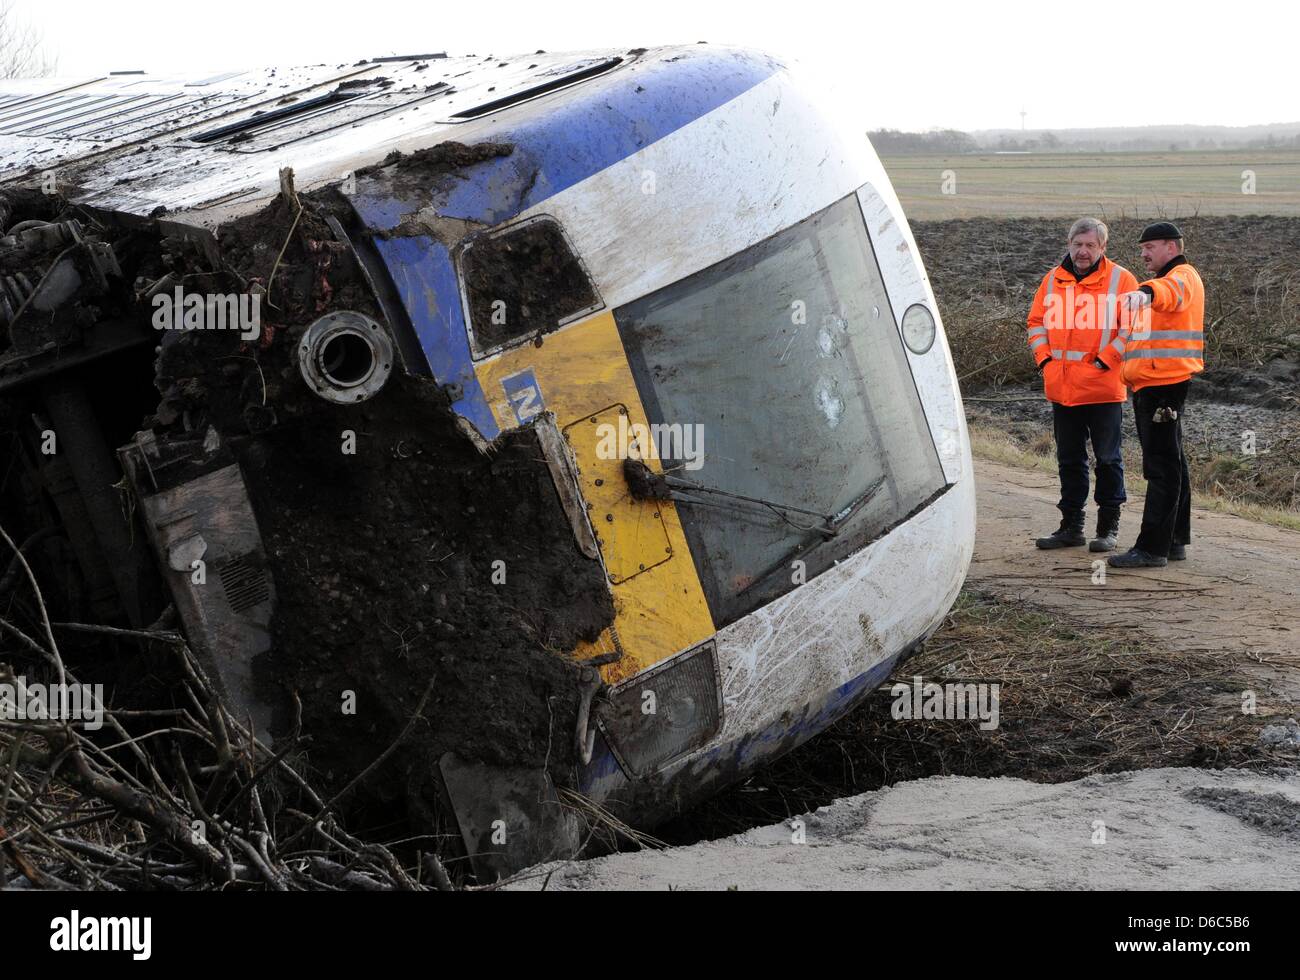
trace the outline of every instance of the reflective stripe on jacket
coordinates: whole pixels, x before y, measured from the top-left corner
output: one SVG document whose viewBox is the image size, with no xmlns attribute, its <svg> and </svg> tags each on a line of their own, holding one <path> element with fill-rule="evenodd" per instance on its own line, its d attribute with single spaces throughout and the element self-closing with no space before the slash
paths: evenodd
<svg viewBox="0 0 1300 980">
<path fill-rule="evenodd" d="M 1103 256 L 1091 273 L 1080 281 L 1063 262 L 1048 272 L 1038 287 L 1027 320 L 1027 341 L 1036 364 L 1042 368 L 1045 395 L 1050 401 L 1067 406 L 1125 401 L 1127 394 L 1120 372 L 1125 342 L 1120 337 L 1121 322 L 1117 296 L 1137 288 L 1137 280 L 1128 270 Z M 1097 361 L 1104 363 L 1108 369 L 1098 366 Z"/>
<path fill-rule="evenodd" d="M 1176 384 L 1203 370 L 1204 330 L 1204 287 L 1197 271 L 1183 256 L 1178 256 L 1156 277 L 1142 284 L 1142 289 L 1150 294 L 1151 302 L 1121 332 L 1126 341 L 1122 374 L 1124 383 L 1135 391 L 1148 386 Z"/>
</svg>

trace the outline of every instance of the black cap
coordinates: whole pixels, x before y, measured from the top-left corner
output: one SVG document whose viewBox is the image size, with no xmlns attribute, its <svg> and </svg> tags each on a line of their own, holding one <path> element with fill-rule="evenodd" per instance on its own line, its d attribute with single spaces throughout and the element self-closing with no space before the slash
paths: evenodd
<svg viewBox="0 0 1300 980">
<path fill-rule="evenodd" d="M 1146 226 L 1139 239 L 1139 243 L 1157 240 L 1181 240 L 1183 236 L 1179 228 L 1171 222 L 1158 222 Z"/>
</svg>

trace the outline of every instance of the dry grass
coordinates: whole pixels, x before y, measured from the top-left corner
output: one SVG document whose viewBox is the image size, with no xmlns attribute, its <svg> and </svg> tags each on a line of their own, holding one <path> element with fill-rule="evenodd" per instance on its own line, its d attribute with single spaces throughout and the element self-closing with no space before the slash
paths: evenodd
<svg viewBox="0 0 1300 980">
<path fill-rule="evenodd" d="M 720 836 L 789 818 L 842 797 L 929 775 L 1008 776 L 1048 783 L 1074 780 L 1091 774 L 1170 766 L 1258 768 L 1286 761 L 1257 745 L 1258 731 L 1269 719 L 1262 697 L 1258 715 L 1241 714 L 1241 693 L 1250 686 L 1228 653 L 1170 650 L 1132 633 L 1107 632 L 965 589 L 944 624 L 915 658 L 900 666 L 891 682 L 911 683 L 913 676 L 940 683 L 998 683 L 1001 721 L 997 730 L 981 731 L 977 721 L 894 720 L 888 683 L 835 725 L 753 777 L 657 832 L 669 844 Z"/>
</svg>

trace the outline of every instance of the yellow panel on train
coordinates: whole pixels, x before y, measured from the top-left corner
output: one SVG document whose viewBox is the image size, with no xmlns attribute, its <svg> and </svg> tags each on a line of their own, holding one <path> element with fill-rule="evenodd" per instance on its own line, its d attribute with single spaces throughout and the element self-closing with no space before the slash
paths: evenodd
<svg viewBox="0 0 1300 980">
<path fill-rule="evenodd" d="M 622 474 L 622 458 L 601 451 L 601 439 L 625 417 L 628 430 L 648 423 L 612 313 L 604 312 L 545 337 L 540 347 L 530 344 L 507 351 L 478 364 L 475 370 L 501 430 L 520 426 L 502 381 L 531 371 L 544 409 L 553 413 L 577 462 L 590 517 L 610 579 L 616 613 L 613 627 L 625 653 L 621 660 L 601 669 L 606 682 L 615 683 L 711 637 L 715 630 L 675 506 L 671 501 L 639 501 L 632 498 Z M 614 648 L 614 638 L 607 633 L 599 642 L 572 651 L 581 660 Z M 648 453 L 647 465 L 661 473 L 659 460 Z"/>
</svg>

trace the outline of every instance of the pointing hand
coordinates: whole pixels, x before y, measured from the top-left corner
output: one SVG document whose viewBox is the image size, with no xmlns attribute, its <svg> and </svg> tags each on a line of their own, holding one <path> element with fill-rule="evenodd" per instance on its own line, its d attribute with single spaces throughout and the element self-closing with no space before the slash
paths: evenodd
<svg viewBox="0 0 1300 980">
<path fill-rule="evenodd" d="M 1136 313 L 1150 305 L 1150 298 L 1146 292 L 1141 290 L 1136 290 L 1120 295 L 1119 301 L 1125 310 L 1131 313 Z"/>
</svg>

